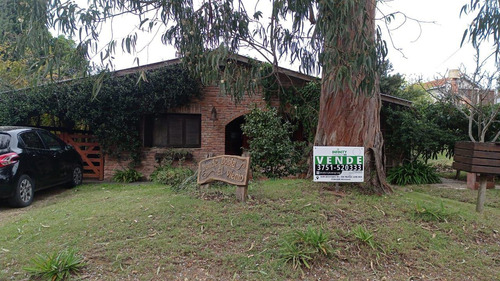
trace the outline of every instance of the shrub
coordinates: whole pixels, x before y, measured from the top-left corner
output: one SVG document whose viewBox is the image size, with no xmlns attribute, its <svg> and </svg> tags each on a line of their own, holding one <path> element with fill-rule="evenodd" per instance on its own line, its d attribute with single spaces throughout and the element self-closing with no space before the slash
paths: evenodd
<svg viewBox="0 0 500 281">
<path fill-rule="evenodd" d="M 252 169 L 261 172 L 266 176 L 271 178 L 282 177 L 298 173 L 301 169 L 299 164 L 303 157 L 304 143 L 292 143 L 291 136 L 294 127 L 288 122 L 283 122 L 283 119 L 279 116 L 275 108 L 270 108 L 266 111 L 255 107 L 252 112 L 245 116 L 245 122 L 242 126 L 243 133 L 249 137 L 250 152 Z"/>
<path fill-rule="evenodd" d="M 282 243 L 280 250 L 280 258 L 285 263 L 291 263 L 294 269 L 304 266 L 310 268 L 309 262 L 322 256 L 330 256 L 333 251 L 329 243 L 329 239 L 328 235 L 324 233 L 322 229 L 317 230 L 310 227 L 308 227 L 306 231 L 296 231 L 286 237 Z"/>
<path fill-rule="evenodd" d="M 115 170 L 115 172 L 112 179 L 116 182 L 129 183 L 139 181 L 143 176 L 141 173 L 133 169 L 128 169 L 124 170 Z"/>
<path fill-rule="evenodd" d="M 437 183 L 441 182 L 441 181 L 434 168 L 431 166 L 420 161 L 414 161 L 394 168 L 389 171 L 387 179 L 390 183 L 398 185 L 419 184 L 426 184 Z"/>
<path fill-rule="evenodd" d="M 74 250 L 70 250 L 57 253 L 41 255 L 39 253 L 36 257 L 31 260 L 31 266 L 25 268 L 32 276 L 54 281 L 61 280 L 65 280 L 69 278 L 71 274 L 78 273 L 85 265 L 82 258 L 78 256 Z"/>
<path fill-rule="evenodd" d="M 162 153 L 156 153 L 155 158 L 156 161 L 161 164 L 161 163 L 165 161 L 169 161 L 169 163 L 171 163 L 176 160 L 180 161 L 181 163 L 184 161 L 193 159 L 193 156 L 191 152 L 187 150 L 181 149 L 170 149 Z"/>
<path fill-rule="evenodd" d="M 187 168 L 181 166 L 177 167 L 173 167 L 170 163 L 167 163 L 156 168 L 156 169 L 150 176 L 151 181 L 162 184 L 170 185 L 173 187 L 177 187 L 181 185 L 187 178 L 193 175 L 193 171 Z"/>
</svg>

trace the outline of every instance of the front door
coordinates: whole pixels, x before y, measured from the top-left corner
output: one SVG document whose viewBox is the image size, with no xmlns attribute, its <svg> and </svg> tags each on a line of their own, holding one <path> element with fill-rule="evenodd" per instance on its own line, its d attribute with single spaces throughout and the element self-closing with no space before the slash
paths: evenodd
<svg viewBox="0 0 500 281">
<path fill-rule="evenodd" d="M 242 155 L 243 148 L 245 147 L 243 131 L 242 132 L 241 126 L 244 122 L 244 116 L 240 116 L 232 121 L 226 125 L 225 130 L 225 155 Z"/>
</svg>

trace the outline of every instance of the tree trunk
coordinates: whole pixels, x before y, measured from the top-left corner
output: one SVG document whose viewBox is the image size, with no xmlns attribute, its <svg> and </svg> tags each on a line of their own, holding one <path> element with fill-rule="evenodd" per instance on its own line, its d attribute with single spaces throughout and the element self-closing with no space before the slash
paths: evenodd
<svg viewBox="0 0 500 281">
<path fill-rule="evenodd" d="M 367 71 L 374 73 L 374 69 L 367 70 L 367 67 L 375 67 L 375 63 L 365 67 L 352 67 L 351 62 L 356 61 L 357 56 L 366 56 L 366 47 L 361 45 L 367 42 L 360 40 L 351 40 L 356 36 L 361 33 L 375 45 L 375 0 L 367 0 L 362 7 L 363 13 L 359 12 L 360 6 L 352 6 L 352 18 L 360 18 L 352 21 L 359 24 L 348 25 L 350 29 L 348 37 L 330 44 L 326 41 L 324 46 L 334 46 L 343 57 L 335 56 L 334 61 L 328 64 L 330 69 L 323 69 L 323 82 L 321 92 L 319 117 L 318 126 L 315 138 L 315 146 L 357 146 L 365 148 L 365 187 L 370 188 L 377 193 L 381 194 L 393 192 L 391 188 L 387 183 L 384 167 L 383 148 L 383 139 L 380 127 L 380 117 L 381 99 L 379 93 L 378 75 L 367 75 Z M 368 93 L 360 86 L 364 79 L 374 79 L 373 84 Z M 347 68 L 350 72 L 351 81 L 345 80 L 339 87 L 338 78 L 344 74 Z M 369 18 L 363 18 L 363 14 Z"/>
<path fill-rule="evenodd" d="M 393 192 L 389 185 L 387 185 L 382 151 L 383 145 L 383 139 L 380 127 L 380 111 L 381 103 L 380 96 L 377 94 L 370 97 L 362 94 L 357 94 L 347 90 L 332 92 L 325 82 L 322 89 L 320 104 L 320 109 L 317 133 L 315 140 L 315 145 L 324 146 L 357 146 L 365 148 L 365 182 L 376 192 L 380 194 Z"/>
</svg>

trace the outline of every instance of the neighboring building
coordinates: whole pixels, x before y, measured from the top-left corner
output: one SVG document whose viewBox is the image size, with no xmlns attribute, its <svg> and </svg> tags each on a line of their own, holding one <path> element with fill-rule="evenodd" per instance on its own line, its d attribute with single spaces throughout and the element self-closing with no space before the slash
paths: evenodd
<svg viewBox="0 0 500 281">
<path fill-rule="evenodd" d="M 479 85 L 478 85 L 465 75 L 461 73 L 458 69 L 453 69 L 448 72 L 448 77 L 427 82 L 422 84 L 423 88 L 430 93 L 433 97 L 438 98 L 452 97 L 457 103 L 472 104 L 491 104 L 500 102 L 500 98 L 496 92 L 496 91 L 489 89 L 485 89 Z"/>
</svg>

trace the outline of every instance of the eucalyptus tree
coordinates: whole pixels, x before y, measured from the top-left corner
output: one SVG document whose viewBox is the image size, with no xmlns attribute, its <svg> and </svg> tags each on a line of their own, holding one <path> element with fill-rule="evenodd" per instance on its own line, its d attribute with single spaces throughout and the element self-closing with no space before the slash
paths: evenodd
<svg viewBox="0 0 500 281">
<path fill-rule="evenodd" d="M 87 71 L 89 65 L 83 54 L 77 47 L 74 41 L 63 36 L 53 37 L 43 19 L 37 20 L 27 18 L 25 14 L 27 5 L 34 7 L 26 2 L 13 0 L 1 0 L 0 6 L 0 91 L 26 87 L 33 83 L 46 83 L 52 80 L 60 80 L 75 77 L 78 71 Z"/>
<path fill-rule="evenodd" d="M 86 7 L 72 1 L 60 0 L 25 0 L 20 3 L 23 9 L 20 18 L 35 30 L 40 22 L 71 36 L 78 36 L 80 44 L 79 49 L 89 52 L 101 50 L 98 42 L 101 29 L 106 21 L 127 14 L 135 16 L 138 29 L 159 35 L 163 43 L 173 45 L 183 57 L 182 61 L 206 84 L 218 83 L 222 90 L 238 98 L 259 88 L 259 79 L 263 78 L 260 64 L 252 60 L 248 61 L 249 68 L 238 67 L 233 54 L 250 49 L 262 59 L 273 65 L 272 76 L 278 69 L 278 61 L 285 59 L 292 63 L 298 63 L 302 72 L 310 73 L 321 71 L 322 84 L 318 127 L 316 132 L 315 145 L 365 146 L 365 187 L 380 193 L 387 193 L 392 191 L 386 183 L 382 153 L 383 139 L 380 129 L 379 114 L 381 102 L 378 92 L 377 59 L 385 50 L 379 38 L 375 23 L 376 0 L 263 0 L 259 1 L 221 0 L 88 0 Z M 104 65 L 111 61 L 118 45 L 128 53 L 134 53 L 142 33 L 137 30 L 120 39 L 113 38 L 99 54 Z M 40 44 L 44 41 L 26 40 L 26 44 Z"/>
<path fill-rule="evenodd" d="M 461 14 L 473 14 L 474 18 L 469 27 L 465 31 L 462 40 L 462 44 L 468 39 L 476 49 L 483 43 L 490 44 L 494 47 L 493 53 L 495 56 L 497 63 L 500 62 L 500 4 L 498 0 L 470 0 L 470 2 L 462 7 Z"/>
</svg>

